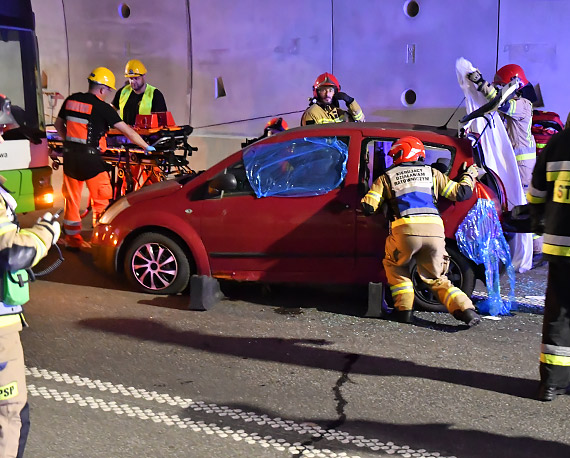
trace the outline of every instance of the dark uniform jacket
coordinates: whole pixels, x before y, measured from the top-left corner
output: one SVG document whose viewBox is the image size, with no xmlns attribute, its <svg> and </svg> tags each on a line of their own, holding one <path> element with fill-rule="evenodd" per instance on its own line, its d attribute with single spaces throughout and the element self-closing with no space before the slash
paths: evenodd
<svg viewBox="0 0 570 458">
<path fill-rule="evenodd" d="M 118 114 L 112 106 L 91 93 L 75 93 L 67 98 L 64 102 L 58 116 L 66 122 L 66 136 L 64 144 L 64 173 L 72 178 L 83 181 L 94 177 L 100 173 L 107 170 L 106 165 L 101 157 L 99 147 L 102 140 L 109 128 L 122 121 Z"/>
</svg>

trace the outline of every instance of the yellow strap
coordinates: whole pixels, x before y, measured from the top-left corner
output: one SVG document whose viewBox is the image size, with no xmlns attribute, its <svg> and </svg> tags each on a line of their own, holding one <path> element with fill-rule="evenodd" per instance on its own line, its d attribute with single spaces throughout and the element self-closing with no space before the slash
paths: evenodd
<svg viewBox="0 0 570 458">
<path fill-rule="evenodd" d="M 526 196 L 528 203 L 535 204 L 539 204 L 547 202 L 545 197 L 536 197 L 527 192 Z"/>
<path fill-rule="evenodd" d="M 546 175 L 547 181 L 554 181 L 558 180 L 565 181 L 570 181 L 570 171 L 565 170 L 562 170 L 558 171 L 547 171 Z"/>
<path fill-rule="evenodd" d="M 536 157 L 536 153 L 526 153 L 524 154 L 516 155 L 515 158 L 517 162 L 523 161 L 524 160 L 535 159 Z"/>
<path fill-rule="evenodd" d="M 570 356 L 566 356 L 556 355 L 541 353 L 540 356 L 540 362 L 551 365 L 562 366 L 566 366 L 566 367 L 570 366 Z"/>
<path fill-rule="evenodd" d="M 3 327 L 11 326 L 16 324 L 20 324 L 22 323 L 22 319 L 20 315 L 21 314 L 13 314 L 9 315 L 4 315 L 0 316 L 0 328 Z"/>
<path fill-rule="evenodd" d="M 450 193 L 455 189 L 455 187 L 459 185 L 460 184 L 452 180 L 450 180 L 445 187 L 442 192 L 442 196 L 445 197 L 449 197 Z"/>
<path fill-rule="evenodd" d="M 366 196 L 367 197 L 378 202 L 380 202 L 381 198 L 381 194 L 375 191 L 369 190 Z"/>
<path fill-rule="evenodd" d="M 544 254 L 546 254 L 558 256 L 570 257 L 570 247 L 566 246 L 564 246 L 552 245 L 547 243 L 543 243 L 543 247 L 542 250 Z"/>
<path fill-rule="evenodd" d="M 18 385 L 16 381 L 14 381 L 7 385 L 1 386 L 0 387 L 0 401 L 2 401 L 16 397 L 19 394 L 18 389 Z"/>
<path fill-rule="evenodd" d="M 392 222 L 391 225 L 393 227 L 397 227 L 401 225 L 408 224 L 423 224 L 427 223 L 432 224 L 437 224 L 443 228 L 443 220 L 438 216 L 417 216 L 405 217 L 399 218 Z"/>
<path fill-rule="evenodd" d="M 403 294 L 414 294 L 413 282 L 403 282 L 398 284 L 397 284 L 390 287 L 391 293 L 393 297 Z"/>
</svg>

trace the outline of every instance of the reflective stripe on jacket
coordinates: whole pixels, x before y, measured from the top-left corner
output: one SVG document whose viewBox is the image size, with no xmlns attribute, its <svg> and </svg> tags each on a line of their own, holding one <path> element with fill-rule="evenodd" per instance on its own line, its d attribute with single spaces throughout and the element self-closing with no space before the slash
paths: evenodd
<svg viewBox="0 0 570 458">
<path fill-rule="evenodd" d="M 155 87 L 147 83 L 144 93 L 139 106 L 138 114 L 145 115 L 151 114 L 152 107 L 152 103 Z M 131 86 L 128 84 L 124 86 L 121 92 L 119 102 L 119 109 L 121 118 L 123 118 L 123 111 L 126 104 L 130 96 L 133 91 Z"/>
<path fill-rule="evenodd" d="M 83 144 L 87 144 L 88 134 L 88 119 L 69 115 L 66 118 L 66 140 L 69 141 Z M 67 100 L 65 107 L 67 111 L 90 115 L 92 111 L 93 107 L 91 104 L 81 102 L 74 100 Z"/>
</svg>

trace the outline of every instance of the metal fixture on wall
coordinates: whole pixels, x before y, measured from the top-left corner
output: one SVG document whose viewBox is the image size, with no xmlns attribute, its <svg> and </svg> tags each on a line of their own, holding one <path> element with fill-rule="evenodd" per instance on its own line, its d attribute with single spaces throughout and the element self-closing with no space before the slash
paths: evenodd
<svg viewBox="0 0 570 458">
<path fill-rule="evenodd" d="M 401 102 L 405 107 L 409 107 L 414 105 L 417 99 L 417 96 L 415 91 L 411 89 L 407 89 L 402 93 L 401 98 Z"/>
<path fill-rule="evenodd" d="M 407 16 L 412 18 L 418 16 L 420 7 L 418 2 L 414 0 L 407 0 L 404 4 L 404 12 Z"/>
<path fill-rule="evenodd" d="M 128 18 L 130 15 L 130 7 L 125 3 L 121 3 L 118 7 L 118 12 L 120 17 L 124 19 Z"/>
<path fill-rule="evenodd" d="M 227 96 L 226 95 L 226 93 L 222 77 L 217 77 L 215 81 L 215 94 L 214 94 L 216 99 Z"/>
</svg>

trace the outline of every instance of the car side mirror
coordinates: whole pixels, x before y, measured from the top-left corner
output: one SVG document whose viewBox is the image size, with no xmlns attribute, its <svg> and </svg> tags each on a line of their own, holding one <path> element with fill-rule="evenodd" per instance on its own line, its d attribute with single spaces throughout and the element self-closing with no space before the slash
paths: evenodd
<svg viewBox="0 0 570 458">
<path fill-rule="evenodd" d="M 237 189 L 237 180 L 234 174 L 230 173 L 226 174 L 222 174 L 215 177 L 209 182 L 209 192 L 212 193 L 212 191 L 229 191 Z"/>
</svg>

